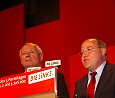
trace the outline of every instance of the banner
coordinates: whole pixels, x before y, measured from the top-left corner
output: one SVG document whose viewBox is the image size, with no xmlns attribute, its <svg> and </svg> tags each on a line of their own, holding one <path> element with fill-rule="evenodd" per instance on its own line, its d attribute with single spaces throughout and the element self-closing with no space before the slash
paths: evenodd
<svg viewBox="0 0 115 98">
<path fill-rule="evenodd" d="M 36 94 L 40 94 L 48 92 L 57 92 L 56 74 L 56 68 L 52 67 L 48 68 L 44 68 L 39 70 L 31 71 L 33 72 L 28 72 L 17 74 L 14 75 L 1 78 L 0 79 L 0 98 L 20 98 L 24 96 L 32 95 Z"/>
</svg>

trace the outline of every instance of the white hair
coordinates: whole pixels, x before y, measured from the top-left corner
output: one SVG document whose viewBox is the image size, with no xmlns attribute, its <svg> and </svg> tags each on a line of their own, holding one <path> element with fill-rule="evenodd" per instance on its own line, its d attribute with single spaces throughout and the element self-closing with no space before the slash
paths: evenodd
<svg viewBox="0 0 115 98">
<path fill-rule="evenodd" d="M 42 54 L 42 55 L 40 55 L 41 60 L 42 62 L 43 59 L 43 53 L 41 48 L 36 44 L 28 42 L 27 44 L 26 42 L 22 48 L 25 46 L 26 45 L 32 45 L 33 46 L 38 50 L 39 54 L 41 54 Z M 19 57 L 21 54 L 22 49 L 19 51 Z"/>
</svg>

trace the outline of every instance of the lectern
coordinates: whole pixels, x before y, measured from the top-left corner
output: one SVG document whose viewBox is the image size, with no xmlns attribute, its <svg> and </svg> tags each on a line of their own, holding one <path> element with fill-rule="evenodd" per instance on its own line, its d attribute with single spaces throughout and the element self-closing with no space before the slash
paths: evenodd
<svg viewBox="0 0 115 98">
<path fill-rule="evenodd" d="M 56 98 L 57 90 L 57 69 L 54 67 L 48 67 L 50 68 L 45 68 L 38 70 L 34 70 L 36 71 L 22 73 L 13 75 L 0 78 L 0 98 Z"/>
</svg>

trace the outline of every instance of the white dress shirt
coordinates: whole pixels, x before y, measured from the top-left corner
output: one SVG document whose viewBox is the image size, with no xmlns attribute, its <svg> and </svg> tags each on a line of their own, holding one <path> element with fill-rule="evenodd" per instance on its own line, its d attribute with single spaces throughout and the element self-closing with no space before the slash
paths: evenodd
<svg viewBox="0 0 115 98">
<path fill-rule="evenodd" d="M 95 70 L 97 73 L 95 76 L 96 81 L 95 85 L 95 89 L 94 92 L 95 92 L 100 78 L 103 70 L 106 63 L 106 61 L 105 61 Z M 88 77 L 88 82 L 87 87 L 89 85 L 91 78 L 91 73 L 90 75 L 91 72 L 89 70 Z"/>
</svg>

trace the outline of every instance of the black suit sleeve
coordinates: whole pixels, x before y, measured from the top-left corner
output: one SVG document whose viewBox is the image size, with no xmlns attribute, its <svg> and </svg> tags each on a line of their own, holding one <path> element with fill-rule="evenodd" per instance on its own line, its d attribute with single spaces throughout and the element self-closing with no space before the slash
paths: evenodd
<svg viewBox="0 0 115 98">
<path fill-rule="evenodd" d="M 62 73 L 58 72 L 57 75 L 57 89 L 58 91 L 57 96 L 60 96 L 57 98 L 69 98 L 69 94 L 67 88 L 65 81 L 64 76 Z"/>
</svg>

